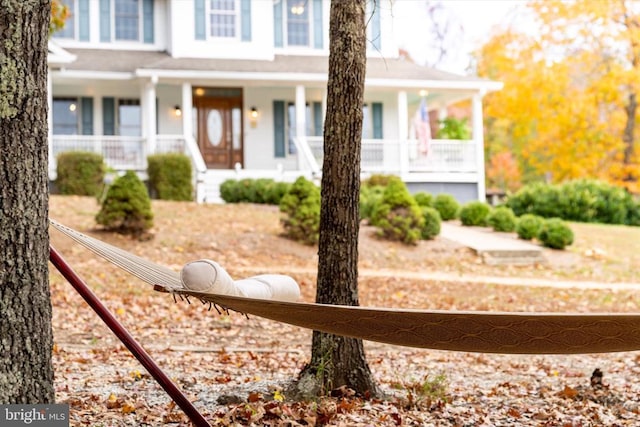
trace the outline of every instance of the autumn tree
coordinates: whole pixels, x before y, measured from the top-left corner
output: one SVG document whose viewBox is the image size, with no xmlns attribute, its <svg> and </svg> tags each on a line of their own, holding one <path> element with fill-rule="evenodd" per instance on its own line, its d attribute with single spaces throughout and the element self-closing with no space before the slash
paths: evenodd
<svg viewBox="0 0 640 427">
<path fill-rule="evenodd" d="M 0 73 L 0 172 L 3 182 L 0 186 L 0 321 L 0 403 L 49 403 L 54 401 L 52 354 L 53 342 L 48 274 L 49 240 L 48 234 L 47 115 L 47 47 L 50 12 L 50 0 L 29 1 L 17 0 L 0 0 Z"/>
<path fill-rule="evenodd" d="M 319 257 L 316 302 L 324 304 L 358 305 L 358 252 L 361 133 L 363 117 L 362 110 L 366 67 L 365 26 L 365 0 L 332 1 L 330 16 L 330 47 L 327 104 L 327 111 L 324 132 L 324 157 L 321 187 L 321 214 L 319 236 Z M 346 386 L 361 394 L 377 395 L 378 391 L 365 357 L 362 340 L 338 336 L 314 331 L 312 341 L 312 358 L 301 374 L 298 386 L 307 396 L 321 394 L 341 386 Z"/>
<path fill-rule="evenodd" d="M 640 191 L 636 134 L 637 98 L 640 66 L 640 4 L 629 1 L 601 1 L 579 0 L 569 2 L 551 0 L 543 2 L 531 2 L 526 10 L 528 22 L 534 24 L 537 31 L 530 31 L 531 26 L 511 27 L 495 34 L 479 53 L 478 71 L 481 76 L 504 81 L 504 91 L 487 95 L 485 99 L 485 111 L 489 157 L 506 149 L 512 152 L 519 161 L 526 179 L 546 177 L 556 181 L 585 177 L 594 177 L 625 185 L 632 191 Z"/>
</svg>

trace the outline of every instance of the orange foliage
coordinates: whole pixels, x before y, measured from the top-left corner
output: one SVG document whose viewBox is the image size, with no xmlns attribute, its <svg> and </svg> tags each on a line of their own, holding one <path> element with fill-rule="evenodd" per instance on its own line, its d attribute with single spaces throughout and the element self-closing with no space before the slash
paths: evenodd
<svg viewBox="0 0 640 427">
<path fill-rule="evenodd" d="M 489 188 L 497 188 L 502 190 L 514 192 L 520 187 L 522 178 L 519 166 L 513 154 L 507 151 L 504 151 L 493 155 L 490 159 L 489 164 L 486 170 L 486 176 Z"/>
<path fill-rule="evenodd" d="M 549 176 L 555 181 L 587 177 L 604 179 L 637 190 L 640 176 L 638 149 L 634 150 L 630 161 L 625 162 L 623 154 L 625 149 L 624 130 L 629 118 L 626 111 L 630 94 L 639 92 L 640 76 L 640 8 L 630 2 L 578 0 L 571 2 L 549 0 L 542 2 L 531 2 L 526 9 L 530 21 L 534 20 L 538 33 L 510 28 L 495 34 L 478 52 L 478 75 L 504 82 L 504 90 L 485 96 L 486 138 L 490 162 L 493 153 L 512 152 L 527 180 L 536 177 Z M 638 137 L 631 135 L 632 144 Z"/>
<path fill-rule="evenodd" d="M 49 29 L 49 34 L 50 36 L 54 33 L 64 28 L 65 22 L 70 15 L 70 11 L 67 5 L 63 4 L 61 0 L 51 0 L 51 15 Z"/>
</svg>

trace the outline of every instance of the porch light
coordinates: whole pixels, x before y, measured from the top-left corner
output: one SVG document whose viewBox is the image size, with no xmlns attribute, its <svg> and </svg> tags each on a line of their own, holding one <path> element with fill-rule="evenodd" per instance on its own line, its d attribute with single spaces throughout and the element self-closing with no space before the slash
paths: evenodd
<svg viewBox="0 0 640 427">
<path fill-rule="evenodd" d="M 69 106 L 69 111 L 74 112 L 76 111 L 76 105 L 75 103 L 71 103 Z"/>
<path fill-rule="evenodd" d="M 304 12 L 305 6 L 304 8 L 304 3 L 300 3 L 302 4 L 298 4 L 291 7 L 291 13 L 294 15 L 302 15 Z"/>
<path fill-rule="evenodd" d="M 419 93 L 420 96 L 423 97 L 427 96 L 428 95 L 428 91 L 426 90 L 420 90 Z"/>
<path fill-rule="evenodd" d="M 175 105 L 174 109 L 174 113 L 177 117 L 181 117 L 182 113 L 181 109 L 179 105 Z"/>
<path fill-rule="evenodd" d="M 257 121 L 259 114 L 257 108 L 254 106 L 252 106 L 250 110 L 250 115 L 249 113 L 250 120 L 250 124 L 252 128 L 255 128 L 257 125 Z"/>
</svg>

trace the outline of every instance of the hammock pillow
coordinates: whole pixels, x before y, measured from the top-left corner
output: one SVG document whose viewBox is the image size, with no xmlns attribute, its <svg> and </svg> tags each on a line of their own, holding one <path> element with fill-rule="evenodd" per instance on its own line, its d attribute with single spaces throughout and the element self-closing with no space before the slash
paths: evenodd
<svg viewBox="0 0 640 427">
<path fill-rule="evenodd" d="M 232 279 L 225 269 L 213 260 L 202 259 L 188 263 L 181 269 L 180 277 L 183 285 L 187 290 L 223 295 L 259 299 L 295 302 L 300 298 L 300 290 L 296 281 L 289 276 L 274 274 L 259 275 L 236 281 Z"/>
</svg>

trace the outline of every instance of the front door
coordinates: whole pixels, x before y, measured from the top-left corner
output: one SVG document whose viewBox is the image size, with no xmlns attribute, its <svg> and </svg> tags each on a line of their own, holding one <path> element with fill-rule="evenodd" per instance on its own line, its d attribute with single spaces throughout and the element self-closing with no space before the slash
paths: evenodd
<svg viewBox="0 0 640 427">
<path fill-rule="evenodd" d="M 208 169 L 232 169 L 238 163 L 242 166 L 243 159 L 242 120 L 241 98 L 229 98 L 207 97 L 203 96 L 194 99 L 197 117 L 197 134 L 198 144 Z"/>
</svg>

